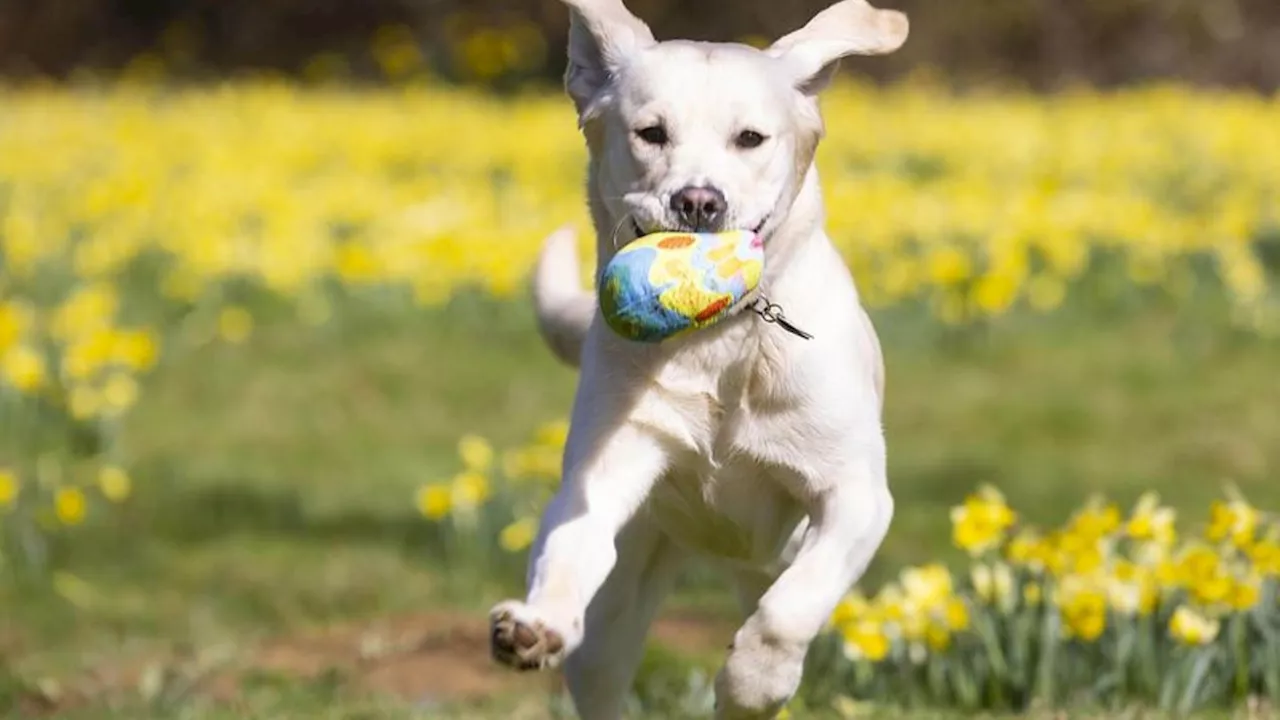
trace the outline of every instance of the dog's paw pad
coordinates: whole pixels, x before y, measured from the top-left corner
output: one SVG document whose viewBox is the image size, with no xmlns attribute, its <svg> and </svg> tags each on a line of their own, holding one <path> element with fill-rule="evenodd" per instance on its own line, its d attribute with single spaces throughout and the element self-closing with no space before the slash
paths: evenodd
<svg viewBox="0 0 1280 720">
<path fill-rule="evenodd" d="M 517 619 L 511 610 L 497 610 L 491 618 L 491 654 L 495 661 L 521 671 L 544 669 L 557 666 L 563 657 L 564 641 L 559 634 L 538 622 L 528 622 Z"/>
</svg>

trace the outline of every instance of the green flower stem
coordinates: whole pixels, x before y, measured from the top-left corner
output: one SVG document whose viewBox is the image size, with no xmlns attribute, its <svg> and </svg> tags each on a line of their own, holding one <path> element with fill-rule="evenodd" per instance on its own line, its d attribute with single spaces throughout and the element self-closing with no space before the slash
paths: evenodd
<svg viewBox="0 0 1280 720">
<path fill-rule="evenodd" d="M 1035 697 L 1051 707 L 1057 704 L 1056 691 L 1057 658 L 1059 643 L 1059 623 L 1053 608 L 1047 605 L 1043 617 L 1041 636 L 1041 654 L 1038 665 L 1040 670 Z"/>
<path fill-rule="evenodd" d="M 1247 645 L 1247 616 L 1238 613 L 1232 615 L 1228 621 L 1231 635 L 1232 651 L 1235 661 L 1234 694 L 1235 698 L 1246 698 L 1249 693 L 1249 653 Z"/>
<path fill-rule="evenodd" d="M 1199 651 L 1197 655 L 1177 709 L 1180 714 L 1187 714 L 1200 702 L 1200 691 L 1218 654 L 1218 648 L 1214 646 L 1209 646 Z"/>
</svg>

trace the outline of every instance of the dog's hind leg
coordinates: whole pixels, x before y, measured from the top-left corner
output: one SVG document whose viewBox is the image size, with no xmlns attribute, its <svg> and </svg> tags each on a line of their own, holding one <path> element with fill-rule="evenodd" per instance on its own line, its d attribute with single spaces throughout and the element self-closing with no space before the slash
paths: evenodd
<svg viewBox="0 0 1280 720">
<path fill-rule="evenodd" d="M 583 720 L 618 720 L 622 715 L 624 702 L 631 688 L 636 670 L 643 654 L 646 635 L 657 609 L 678 575 L 684 555 L 642 515 L 632 522 L 618 540 L 618 563 L 587 609 L 583 644 L 566 659 L 564 668 L 568 686 L 578 713 Z"/>
</svg>

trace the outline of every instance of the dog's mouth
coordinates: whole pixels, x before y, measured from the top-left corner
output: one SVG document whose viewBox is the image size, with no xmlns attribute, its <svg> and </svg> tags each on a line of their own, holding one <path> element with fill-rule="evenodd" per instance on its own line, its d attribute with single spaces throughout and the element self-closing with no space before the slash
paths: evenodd
<svg viewBox="0 0 1280 720">
<path fill-rule="evenodd" d="M 770 215 L 766 215 L 757 225 L 749 229 L 753 234 L 759 236 L 763 233 L 764 229 L 770 218 Z M 631 226 L 637 238 L 642 237 L 648 234 L 641 226 L 638 220 L 633 216 L 631 219 Z M 683 228 L 660 229 L 651 232 L 706 232 L 702 231 Z M 731 232 L 736 228 L 727 228 L 718 232 Z"/>
</svg>

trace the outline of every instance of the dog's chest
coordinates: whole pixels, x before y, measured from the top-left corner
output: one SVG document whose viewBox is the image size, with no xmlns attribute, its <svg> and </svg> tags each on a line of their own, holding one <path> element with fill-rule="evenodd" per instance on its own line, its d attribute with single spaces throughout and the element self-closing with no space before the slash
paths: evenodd
<svg viewBox="0 0 1280 720">
<path fill-rule="evenodd" d="M 672 442 L 673 467 L 653 493 L 648 507 L 657 522 L 679 543 L 730 560 L 757 566 L 774 561 L 804 512 L 776 478 L 784 469 L 765 462 L 755 450 L 757 436 L 766 422 L 775 424 L 778 412 L 786 412 L 788 394 L 785 359 L 751 332 L 727 336 L 674 358 L 654 380 L 652 399 L 639 409 L 644 420 Z"/>
<path fill-rule="evenodd" d="M 778 562 L 804 513 L 800 505 L 777 483 L 770 478 L 768 468 L 746 460 L 734 460 L 713 468 L 680 467 L 668 473 L 650 495 L 647 511 L 667 535 L 685 547 L 734 563 L 755 568 L 769 568 Z"/>
</svg>

